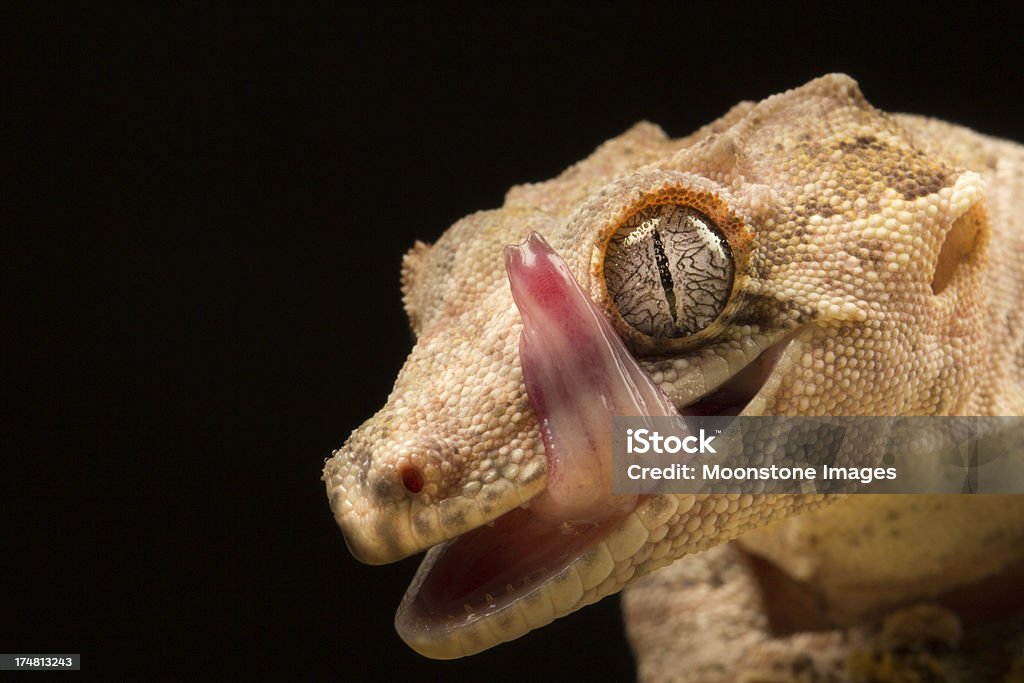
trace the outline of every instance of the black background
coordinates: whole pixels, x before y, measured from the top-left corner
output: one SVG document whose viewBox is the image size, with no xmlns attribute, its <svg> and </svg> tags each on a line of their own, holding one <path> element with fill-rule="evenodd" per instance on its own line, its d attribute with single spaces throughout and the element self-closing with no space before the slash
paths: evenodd
<svg viewBox="0 0 1024 683">
<path fill-rule="evenodd" d="M 4 452 L 0 652 L 81 651 L 86 669 L 108 677 L 198 674 L 265 678 L 284 673 L 341 680 L 630 679 L 634 668 L 613 598 L 517 641 L 467 660 L 434 663 L 410 652 L 395 635 L 390 621 L 417 559 L 386 567 L 362 567 L 350 557 L 329 512 L 319 475 L 323 459 L 383 403 L 411 342 L 397 287 L 400 258 L 416 238 L 433 241 L 459 216 L 499 205 L 511 184 L 550 178 L 641 118 L 660 123 L 671 136 L 685 135 L 743 99 L 760 99 L 832 70 L 857 77 L 868 99 L 881 109 L 932 114 L 996 135 L 1022 139 L 1021 69 L 1015 23 L 991 13 L 858 5 L 814 15 L 773 5 L 631 9 L 552 3 L 482 9 L 471 5 L 406 7 L 374 3 L 361 9 L 239 9 L 214 16 L 196 6 L 168 12 L 98 8 L 3 14 L 3 140 L 5 149 L 3 284 L 5 338 L 14 346 L 4 357 Z"/>
</svg>

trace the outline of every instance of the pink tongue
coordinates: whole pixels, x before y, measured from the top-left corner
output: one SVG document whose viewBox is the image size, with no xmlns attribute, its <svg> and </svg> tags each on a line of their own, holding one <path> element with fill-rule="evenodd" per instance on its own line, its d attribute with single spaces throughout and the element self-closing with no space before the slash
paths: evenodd
<svg viewBox="0 0 1024 683">
<path fill-rule="evenodd" d="M 601 311 L 576 281 L 564 262 L 539 234 L 533 232 L 522 245 L 505 247 L 504 254 L 512 294 L 524 322 L 519 348 L 527 394 L 540 421 L 548 462 L 547 489 L 531 501 L 530 511 L 540 519 L 555 522 L 597 522 L 632 511 L 638 496 L 611 493 L 611 416 L 670 416 L 679 414 L 663 392 L 638 365 Z"/>
</svg>

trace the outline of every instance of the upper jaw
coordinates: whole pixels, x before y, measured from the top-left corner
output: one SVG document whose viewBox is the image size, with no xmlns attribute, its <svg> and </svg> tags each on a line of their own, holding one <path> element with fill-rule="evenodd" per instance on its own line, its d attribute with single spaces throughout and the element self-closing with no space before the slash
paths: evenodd
<svg viewBox="0 0 1024 683">
<path fill-rule="evenodd" d="M 366 439 L 358 429 L 345 445 L 326 462 L 322 477 L 335 520 L 341 529 L 350 552 L 361 562 L 373 565 L 388 564 L 418 553 L 487 523 L 518 507 L 543 490 L 545 483 L 543 467 L 524 468 L 523 478 L 517 483 L 500 478 L 474 488 L 474 495 L 452 495 L 436 501 L 424 496 L 407 495 L 396 483 L 401 477 L 390 467 L 365 475 L 366 464 L 358 462 L 352 455 L 362 449 Z M 379 441 L 375 447 L 383 448 Z"/>
<path fill-rule="evenodd" d="M 490 522 L 525 504 L 544 490 L 546 479 L 541 462 L 537 462 L 536 473 L 527 481 L 513 482 L 500 478 L 480 486 L 473 496 L 454 495 L 434 503 L 395 491 L 375 490 L 370 476 L 362 474 L 369 464 L 356 456 L 372 446 L 380 450 L 381 442 L 369 426 L 378 416 L 359 429 L 325 464 L 323 476 L 332 511 L 352 554 L 361 562 L 374 565 L 388 564 L 431 548 Z M 774 352 L 772 376 L 778 376 L 786 362 L 781 355 L 797 334 L 799 330 L 753 335 L 712 353 L 710 349 L 696 350 L 685 358 L 644 362 L 645 368 L 678 408 L 697 405 L 702 397 L 708 397 L 755 364 Z M 774 389 L 769 375 L 762 378 L 764 386 L 743 408 L 743 414 L 761 414 Z"/>
</svg>

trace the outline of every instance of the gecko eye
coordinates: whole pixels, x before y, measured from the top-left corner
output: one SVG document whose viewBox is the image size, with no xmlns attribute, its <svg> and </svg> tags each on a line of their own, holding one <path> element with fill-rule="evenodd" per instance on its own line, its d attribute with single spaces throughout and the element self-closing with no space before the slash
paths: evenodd
<svg viewBox="0 0 1024 683">
<path fill-rule="evenodd" d="M 708 327 L 719 315 L 728 301 L 733 286 L 734 268 L 732 254 L 727 239 L 712 220 L 702 213 L 688 206 L 669 204 L 649 207 L 631 216 L 611 238 L 605 254 L 604 271 L 607 289 L 615 306 L 625 322 L 639 332 L 657 340 L 668 340 L 688 337 Z"/>
</svg>

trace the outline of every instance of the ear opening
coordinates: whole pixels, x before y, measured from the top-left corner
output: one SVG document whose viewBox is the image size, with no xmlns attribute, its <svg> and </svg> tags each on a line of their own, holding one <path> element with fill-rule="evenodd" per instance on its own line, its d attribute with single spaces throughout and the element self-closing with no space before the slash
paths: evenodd
<svg viewBox="0 0 1024 683">
<path fill-rule="evenodd" d="M 978 202 L 953 222 L 940 249 L 931 282 L 931 289 L 935 295 L 941 294 L 950 284 L 962 268 L 983 245 L 983 239 L 986 213 L 982 202 Z"/>
</svg>

